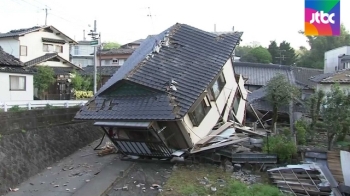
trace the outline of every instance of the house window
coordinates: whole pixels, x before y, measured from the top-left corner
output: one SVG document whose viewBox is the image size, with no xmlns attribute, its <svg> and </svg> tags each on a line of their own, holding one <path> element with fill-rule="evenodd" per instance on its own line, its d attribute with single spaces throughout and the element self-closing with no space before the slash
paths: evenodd
<svg viewBox="0 0 350 196">
<path fill-rule="evenodd" d="M 27 56 L 27 46 L 21 45 L 20 48 L 20 56 Z"/>
<path fill-rule="evenodd" d="M 209 111 L 210 111 L 211 107 L 210 102 L 208 98 L 209 97 L 204 97 L 204 98 L 200 103 L 195 109 L 194 111 L 189 113 L 189 116 L 192 122 L 193 126 L 199 126 L 200 124 L 203 120 Z"/>
<path fill-rule="evenodd" d="M 241 100 L 241 96 L 242 97 L 240 92 L 239 89 L 235 97 L 233 104 L 233 109 L 235 114 L 237 114 L 239 106 Z"/>
<path fill-rule="evenodd" d="M 24 76 L 14 76 L 10 75 L 9 78 L 10 85 L 9 87 L 10 91 L 25 91 L 26 89 L 26 77 Z"/>
<path fill-rule="evenodd" d="M 224 87 L 226 83 L 225 78 L 222 72 L 219 76 L 219 77 L 215 82 L 212 87 L 211 90 L 212 95 L 211 100 L 216 100 L 220 94 Z"/>
<path fill-rule="evenodd" d="M 112 62 L 112 64 L 117 64 L 118 63 L 118 59 L 113 59 Z"/>
<path fill-rule="evenodd" d="M 74 46 L 74 55 L 79 55 L 79 46 Z"/>
<path fill-rule="evenodd" d="M 55 48 L 55 52 L 59 53 L 63 53 L 63 46 L 59 45 L 56 45 Z"/>
<path fill-rule="evenodd" d="M 123 59 L 119 59 L 119 65 L 122 66 L 124 64 L 125 60 Z"/>
<path fill-rule="evenodd" d="M 43 51 L 46 52 L 53 52 L 54 50 L 54 46 L 51 44 L 43 44 Z"/>
</svg>

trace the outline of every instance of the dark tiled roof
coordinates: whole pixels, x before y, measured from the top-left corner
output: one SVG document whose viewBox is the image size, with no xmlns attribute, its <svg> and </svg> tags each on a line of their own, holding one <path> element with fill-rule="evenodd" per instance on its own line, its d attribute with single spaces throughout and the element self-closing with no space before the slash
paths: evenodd
<svg viewBox="0 0 350 196">
<path fill-rule="evenodd" d="M 118 66 L 97 66 L 97 71 L 99 75 L 101 72 L 101 75 L 106 76 L 111 76 L 117 72 L 120 67 Z M 88 67 L 85 67 L 79 72 L 83 75 L 93 75 L 94 71 L 94 66 L 86 66 Z"/>
<path fill-rule="evenodd" d="M 90 42 L 92 41 L 88 41 L 84 40 L 86 41 L 78 41 L 78 45 L 90 45 Z"/>
<path fill-rule="evenodd" d="M 266 87 L 263 87 L 259 89 L 254 91 L 251 93 L 249 93 L 247 97 L 248 103 L 252 105 L 254 109 L 264 111 L 273 111 L 273 109 L 272 104 L 268 101 L 266 99 Z M 298 104 L 294 104 L 293 111 L 296 112 L 305 112 L 305 108 L 306 109 L 303 105 Z M 278 111 L 284 113 L 290 113 L 288 105 L 283 105 L 285 106 L 280 107 Z"/>
<path fill-rule="evenodd" d="M 21 29 L 13 30 L 10 31 L 6 33 L 0 33 L 0 38 L 7 37 L 19 36 L 24 34 L 38 30 L 44 27 L 40 26 L 33 26 L 35 27 Z"/>
<path fill-rule="evenodd" d="M 285 76 L 290 81 L 294 81 L 295 80 L 290 66 L 271 64 L 254 63 L 246 62 L 234 62 L 233 65 L 236 74 L 241 74 L 244 78 L 248 78 L 248 79 L 245 84 L 249 85 L 266 86 L 268 82 L 269 81 L 278 74 L 281 74 Z"/>
<path fill-rule="evenodd" d="M 0 72 L 15 73 L 31 74 L 32 72 L 32 70 L 26 67 L 24 67 L 24 64 L 17 58 L 12 55 L 9 54 L 4 51 L 0 45 Z"/>
<path fill-rule="evenodd" d="M 71 67 L 54 67 L 50 66 L 50 68 L 52 68 L 56 76 L 57 75 L 69 75 L 69 73 L 73 73 L 74 69 Z M 31 67 L 31 69 L 35 72 L 37 72 L 38 66 L 36 67 Z"/>
<path fill-rule="evenodd" d="M 131 54 L 136 50 L 132 48 L 117 48 L 119 49 L 112 48 L 114 49 L 103 50 L 99 52 L 98 53 L 98 54 L 105 55 L 109 55 L 124 54 Z"/>
<path fill-rule="evenodd" d="M 44 42 L 57 43 L 64 44 L 67 42 L 64 40 L 56 39 L 48 38 L 44 38 L 43 36 L 42 41 Z"/>
<path fill-rule="evenodd" d="M 59 55 L 58 53 L 48 53 L 44 55 L 36 58 L 29 61 L 25 62 L 25 65 L 30 67 L 33 66 L 34 66 L 47 61 L 52 59 L 57 58 L 60 60 L 64 61 L 65 62 L 72 67 L 76 68 L 77 69 L 81 69 L 81 68 L 73 64 Z"/>
<path fill-rule="evenodd" d="M 96 96 L 85 105 L 77 114 L 74 118 L 83 120 L 92 119 L 119 120 L 117 119 L 132 120 L 172 120 L 183 117 L 194 103 L 218 74 L 229 59 L 233 51 L 240 40 L 242 33 L 238 32 L 233 34 L 217 36 L 184 24 L 177 24 L 156 36 L 148 37 L 132 55 L 128 58 L 124 64 L 98 92 Z M 119 96 L 106 97 L 109 92 L 118 92 L 118 85 L 122 83 L 130 83 L 140 88 L 147 89 L 145 95 Z M 176 85 L 177 91 L 169 92 L 166 91 L 166 86 L 172 79 L 178 83 Z M 102 108 L 104 101 L 116 105 Z M 161 43 L 161 47 L 158 53 L 157 46 Z M 169 43 L 168 47 L 165 43 Z"/>
<path fill-rule="evenodd" d="M 316 83 L 310 80 L 309 79 L 314 76 L 316 76 L 323 73 L 323 70 L 319 69 L 306 68 L 300 67 L 294 67 L 293 70 L 296 82 L 297 83 L 302 86 L 313 88 L 315 88 L 316 84 Z"/>
<path fill-rule="evenodd" d="M 311 81 L 318 83 L 329 84 L 338 83 L 349 84 L 350 82 L 350 69 L 345 69 L 347 70 L 341 70 L 334 73 L 327 73 L 318 75 L 310 78 Z"/>
</svg>

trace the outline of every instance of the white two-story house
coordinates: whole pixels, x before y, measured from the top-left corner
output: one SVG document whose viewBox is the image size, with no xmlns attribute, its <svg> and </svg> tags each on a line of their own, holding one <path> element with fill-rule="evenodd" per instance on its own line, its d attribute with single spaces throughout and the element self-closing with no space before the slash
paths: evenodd
<svg viewBox="0 0 350 196">
<path fill-rule="evenodd" d="M 0 34 L 0 45 L 4 51 L 19 59 L 27 67 L 47 66 L 52 67 L 57 78 L 57 83 L 51 87 L 43 98 L 46 99 L 67 99 L 70 97 L 69 82 L 68 80 L 71 72 L 76 69 L 82 69 L 69 61 L 70 49 L 70 45 L 77 44 L 75 41 L 59 30 L 52 26 L 36 26 L 30 28 L 14 30 L 8 31 L 10 32 Z"/>
<path fill-rule="evenodd" d="M 90 45 L 90 42 L 92 41 L 78 41 L 78 44 L 75 45 L 71 47 L 71 52 L 70 50 L 71 58 L 71 62 L 76 65 L 84 68 L 85 67 L 89 66 L 94 65 L 94 54 L 93 56 L 94 51 L 94 47 Z"/>
<path fill-rule="evenodd" d="M 235 74 L 233 61 L 235 48 L 239 43 L 242 35 L 241 31 L 220 35 L 215 35 L 187 25 L 178 23 L 157 35 L 147 38 L 132 54 L 112 77 L 100 88 L 95 97 L 82 107 L 75 117 L 76 120 L 88 120 L 95 121 L 95 126 L 101 126 L 111 140 L 123 154 L 150 157 L 171 157 L 171 153 L 177 149 L 186 149 L 191 148 L 197 143 L 208 136 L 219 122 L 228 122 L 230 118 L 240 124 L 244 124 L 245 102 L 247 95 L 244 85 L 243 77 Z"/>
</svg>

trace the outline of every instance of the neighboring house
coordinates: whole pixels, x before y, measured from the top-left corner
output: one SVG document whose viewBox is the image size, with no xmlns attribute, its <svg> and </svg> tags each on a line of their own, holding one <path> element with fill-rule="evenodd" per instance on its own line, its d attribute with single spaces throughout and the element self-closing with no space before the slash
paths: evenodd
<svg viewBox="0 0 350 196">
<path fill-rule="evenodd" d="M 0 34 L 0 46 L 3 46 L 5 51 L 12 54 L 23 62 L 27 67 L 46 66 L 52 67 L 55 73 L 55 76 L 57 80 L 44 94 L 39 96 L 36 89 L 33 94 L 40 99 L 70 99 L 71 95 L 70 84 L 70 73 L 81 68 L 75 65 L 69 61 L 70 57 L 70 45 L 77 44 L 75 41 L 54 27 L 52 26 L 37 26 L 32 28 L 13 30 L 7 33 Z"/>
<path fill-rule="evenodd" d="M 246 80 L 244 85 L 246 89 L 252 92 L 262 87 L 267 85 L 267 84 L 271 79 L 279 74 L 280 74 L 284 75 L 287 79 L 289 81 L 294 80 L 294 76 L 292 70 L 290 66 L 271 64 L 256 63 L 244 62 L 235 62 L 234 64 L 234 68 L 237 74 L 238 74 L 242 75 L 245 79 Z"/>
<path fill-rule="evenodd" d="M 227 121 L 231 113 L 240 124 L 244 122 L 245 101 L 247 94 L 243 85 L 243 78 L 234 74 L 233 65 L 233 51 L 240 41 L 242 33 L 238 32 L 218 36 L 184 24 L 178 23 L 158 35 L 149 37 L 145 40 L 102 88 L 97 93 L 75 116 L 75 120 L 88 120 L 95 121 L 95 126 L 101 126 L 111 140 L 123 154 L 162 158 L 169 157 L 177 149 L 183 149 L 192 148 L 194 144 L 209 134 L 220 119 Z M 235 114 L 232 114 L 231 106 L 235 109 Z"/>
<path fill-rule="evenodd" d="M 100 82 L 98 84 L 98 90 L 103 85 L 117 72 L 120 67 L 118 66 L 99 66 L 95 69 L 97 69 L 97 74 L 100 78 Z M 92 65 L 85 67 L 84 68 L 84 69 L 79 71 L 79 73 L 83 76 L 88 76 L 93 78 L 94 74 L 94 66 L 90 66 Z"/>
<path fill-rule="evenodd" d="M 316 83 L 309 80 L 310 78 L 318 75 L 323 73 L 323 70 L 319 69 L 306 68 L 302 67 L 293 67 L 293 72 L 295 77 L 295 81 L 298 87 L 302 90 L 301 97 L 302 100 L 309 98 L 315 91 L 316 89 Z"/>
<path fill-rule="evenodd" d="M 130 48 L 125 48 L 119 47 L 121 48 L 113 49 L 104 49 L 98 52 L 97 52 L 98 66 L 122 66 L 126 60 L 135 50 L 136 49 Z"/>
<path fill-rule="evenodd" d="M 134 41 L 121 46 L 121 48 L 130 48 L 134 49 L 138 48 L 145 39 L 138 39 L 140 40 L 136 40 Z"/>
<path fill-rule="evenodd" d="M 316 83 L 316 88 L 317 90 L 321 90 L 327 93 L 331 91 L 331 86 L 337 83 L 339 84 L 341 90 L 347 91 L 350 92 L 350 69 L 346 69 L 348 70 L 344 70 L 338 71 L 334 73 L 327 73 L 318 75 L 310 78 L 310 81 Z"/>
<path fill-rule="evenodd" d="M 19 59 L 7 53 L 3 50 L 0 45 L 0 82 L 1 86 L 0 91 L 0 102 L 11 101 L 33 100 L 33 74 L 32 70 L 28 69 Z"/>
<path fill-rule="evenodd" d="M 78 41 L 78 44 L 75 45 L 71 47 L 71 52 L 70 50 L 71 58 L 71 62 L 76 65 L 83 68 L 89 65 L 94 65 L 94 54 L 93 56 L 94 51 L 94 47 L 90 45 L 90 42 L 92 41 Z"/>
<path fill-rule="evenodd" d="M 325 52 L 324 63 L 324 73 L 333 73 L 343 69 L 349 69 L 350 67 L 350 46 L 345 46 L 341 47 Z"/>
</svg>

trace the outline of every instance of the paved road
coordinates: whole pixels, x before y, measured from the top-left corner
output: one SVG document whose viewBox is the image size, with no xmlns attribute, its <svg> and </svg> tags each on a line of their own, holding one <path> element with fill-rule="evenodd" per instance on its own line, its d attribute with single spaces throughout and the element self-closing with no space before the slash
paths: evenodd
<svg viewBox="0 0 350 196">
<path fill-rule="evenodd" d="M 10 192 L 5 196 L 97 196 L 102 194 L 119 176 L 122 170 L 126 171 L 135 164 L 131 162 L 120 161 L 116 155 L 109 155 L 101 157 L 94 155 L 87 155 L 95 152 L 92 149 L 100 142 L 95 140 L 95 142 L 68 157 L 53 165 L 44 171 L 31 178 L 17 187 L 11 187 L 20 189 L 16 192 Z M 104 145 L 105 141 L 101 144 Z"/>
</svg>

